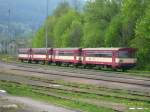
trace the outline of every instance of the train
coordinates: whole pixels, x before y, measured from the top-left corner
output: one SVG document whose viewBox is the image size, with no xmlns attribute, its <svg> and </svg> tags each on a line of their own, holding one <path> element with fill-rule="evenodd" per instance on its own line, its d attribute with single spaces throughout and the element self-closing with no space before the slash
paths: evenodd
<svg viewBox="0 0 150 112">
<path fill-rule="evenodd" d="M 20 60 L 22 62 L 26 61 L 30 63 L 36 62 L 34 63 L 40 63 L 47 64 L 45 63 L 51 64 L 53 63 L 59 66 L 60 66 L 63 64 L 67 66 L 73 65 L 74 67 L 82 66 L 85 68 L 89 67 L 90 68 L 94 67 L 103 68 L 110 68 L 114 70 L 121 69 L 124 71 L 132 68 L 136 66 L 137 61 L 136 54 L 136 49 L 134 48 L 22 48 L 18 49 L 18 60 Z"/>
</svg>

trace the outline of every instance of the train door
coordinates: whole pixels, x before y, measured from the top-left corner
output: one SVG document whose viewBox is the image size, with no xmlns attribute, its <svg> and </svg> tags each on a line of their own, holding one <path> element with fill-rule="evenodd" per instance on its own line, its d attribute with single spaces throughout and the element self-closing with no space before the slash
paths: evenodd
<svg viewBox="0 0 150 112">
<path fill-rule="evenodd" d="M 86 64 L 86 51 L 83 51 L 82 54 L 82 58 L 83 64 Z"/>
<path fill-rule="evenodd" d="M 116 51 L 112 51 L 112 67 L 115 68 L 116 66 L 116 60 L 117 52 Z"/>
<path fill-rule="evenodd" d="M 28 61 L 31 61 L 33 56 L 32 49 L 29 49 L 27 55 L 28 53 Z"/>
</svg>

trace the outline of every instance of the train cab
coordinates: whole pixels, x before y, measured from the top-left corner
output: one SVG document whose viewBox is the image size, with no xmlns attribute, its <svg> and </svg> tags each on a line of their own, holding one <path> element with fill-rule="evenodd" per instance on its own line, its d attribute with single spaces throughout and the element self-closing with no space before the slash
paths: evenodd
<svg viewBox="0 0 150 112">
<path fill-rule="evenodd" d="M 116 57 L 115 62 L 117 67 L 120 68 L 128 69 L 134 67 L 135 66 L 137 61 L 136 56 L 136 49 L 132 48 L 122 48 L 117 51 L 116 52 Z"/>
<path fill-rule="evenodd" d="M 19 49 L 18 50 L 18 60 L 21 60 L 22 62 L 25 61 L 30 61 L 31 59 L 31 48 L 21 48 Z"/>
<path fill-rule="evenodd" d="M 132 48 L 86 48 L 82 50 L 82 54 L 83 58 L 82 63 L 84 65 L 97 66 L 111 68 L 115 69 L 119 68 L 124 69 L 128 69 L 134 67 L 136 64 L 136 56 L 135 58 L 136 49 Z"/>
</svg>

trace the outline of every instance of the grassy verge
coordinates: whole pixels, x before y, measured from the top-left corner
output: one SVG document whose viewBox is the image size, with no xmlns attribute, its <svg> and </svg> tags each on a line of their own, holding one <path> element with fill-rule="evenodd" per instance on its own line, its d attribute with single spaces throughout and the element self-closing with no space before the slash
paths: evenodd
<svg viewBox="0 0 150 112">
<path fill-rule="evenodd" d="M 150 71 L 146 70 L 148 71 L 143 70 L 139 70 L 133 69 L 125 71 L 127 72 L 122 72 L 122 70 L 113 71 L 112 69 L 103 69 L 99 70 L 92 68 L 94 69 L 84 69 L 86 71 L 88 70 L 93 72 L 97 71 L 95 72 L 104 72 L 109 73 L 124 74 L 133 76 L 146 77 L 150 77 Z M 60 68 L 61 69 L 66 69 L 69 70 L 67 69 L 72 70 L 81 70 L 84 68 L 81 67 L 77 68 L 71 67 L 73 66 L 69 67 L 61 66 L 56 66 L 55 64 L 49 65 L 36 64 L 22 63 L 19 61 L 17 61 L 18 64 L 22 64 L 29 65 L 38 66 L 44 68 L 48 68 L 46 67 L 50 68 L 49 67 L 56 69 Z"/>
<path fill-rule="evenodd" d="M 1 54 L 0 55 L 0 60 L 6 62 L 16 61 L 16 57 L 14 56 L 7 55 Z"/>
<path fill-rule="evenodd" d="M 54 104 L 65 107 L 72 109 L 79 110 L 87 112 L 114 112 L 114 110 L 102 107 L 101 107 L 94 105 L 83 102 L 72 100 L 59 98 L 54 96 L 50 96 L 45 94 L 46 95 L 36 92 L 34 92 L 34 90 L 31 86 L 23 85 L 19 85 L 12 83 L 4 82 L 0 81 L 0 88 L 3 89 L 4 89 L 9 92 L 8 93 L 13 95 L 20 96 L 31 97 L 31 98 L 40 100 L 48 102 Z"/>
<path fill-rule="evenodd" d="M 117 96 L 121 95 L 121 94 L 126 96 L 127 97 L 129 96 L 125 91 L 125 94 L 123 91 L 119 93 L 120 92 L 117 92 L 109 91 L 110 94 L 112 94 L 112 96 L 92 94 L 76 92 L 62 90 L 49 88 L 36 87 L 27 85 L 22 85 L 8 82 L 0 81 L 0 88 L 3 89 L 7 90 L 10 94 L 20 96 L 25 96 L 49 102 L 50 103 L 62 106 L 73 109 L 81 110 L 87 112 L 111 112 L 115 111 L 115 110 L 101 106 L 98 106 L 99 103 L 97 104 L 94 102 L 109 102 L 109 104 L 114 103 L 124 105 L 128 108 L 127 109 L 131 107 L 136 107 L 149 108 L 150 106 L 150 101 L 144 101 L 132 100 L 119 97 L 118 98 L 114 97 L 114 95 Z M 124 112 L 150 112 L 150 110 L 148 109 L 146 110 L 127 110 Z M 90 86 L 88 85 L 80 85 L 81 88 L 90 88 Z M 100 91 L 107 92 L 107 90 L 105 91 L 105 89 L 101 90 L 98 89 L 97 91 L 101 92 Z M 73 84 L 70 85 L 74 86 L 78 86 L 79 85 Z M 136 98 L 138 96 L 134 95 L 132 96 L 129 97 L 135 97 Z M 93 88 L 94 91 L 97 88 Z M 63 83 L 62 81 L 61 83 Z M 68 84 L 69 86 L 69 83 Z M 143 98 L 144 100 L 144 97 Z"/>
</svg>

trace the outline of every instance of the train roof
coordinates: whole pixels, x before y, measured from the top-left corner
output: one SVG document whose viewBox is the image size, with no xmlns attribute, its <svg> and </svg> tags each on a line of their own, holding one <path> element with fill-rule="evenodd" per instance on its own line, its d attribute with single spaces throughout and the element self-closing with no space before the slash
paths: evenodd
<svg viewBox="0 0 150 112">
<path fill-rule="evenodd" d="M 17 50 L 22 51 L 30 50 L 30 48 L 20 48 Z"/>
<path fill-rule="evenodd" d="M 78 50 L 82 48 L 80 48 L 55 48 L 52 50 Z"/>
<path fill-rule="evenodd" d="M 133 48 L 123 48 L 119 47 L 121 48 L 117 47 L 119 48 L 112 47 L 108 48 L 85 48 L 81 50 L 101 50 L 106 51 L 104 50 L 109 51 L 115 51 L 128 49 L 135 49 Z"/>
<path fill-rule="evenodd" d="M 32 50 L 49 50 L 53 48 L 51 48 L 32 48 Z"/>
</svg>

